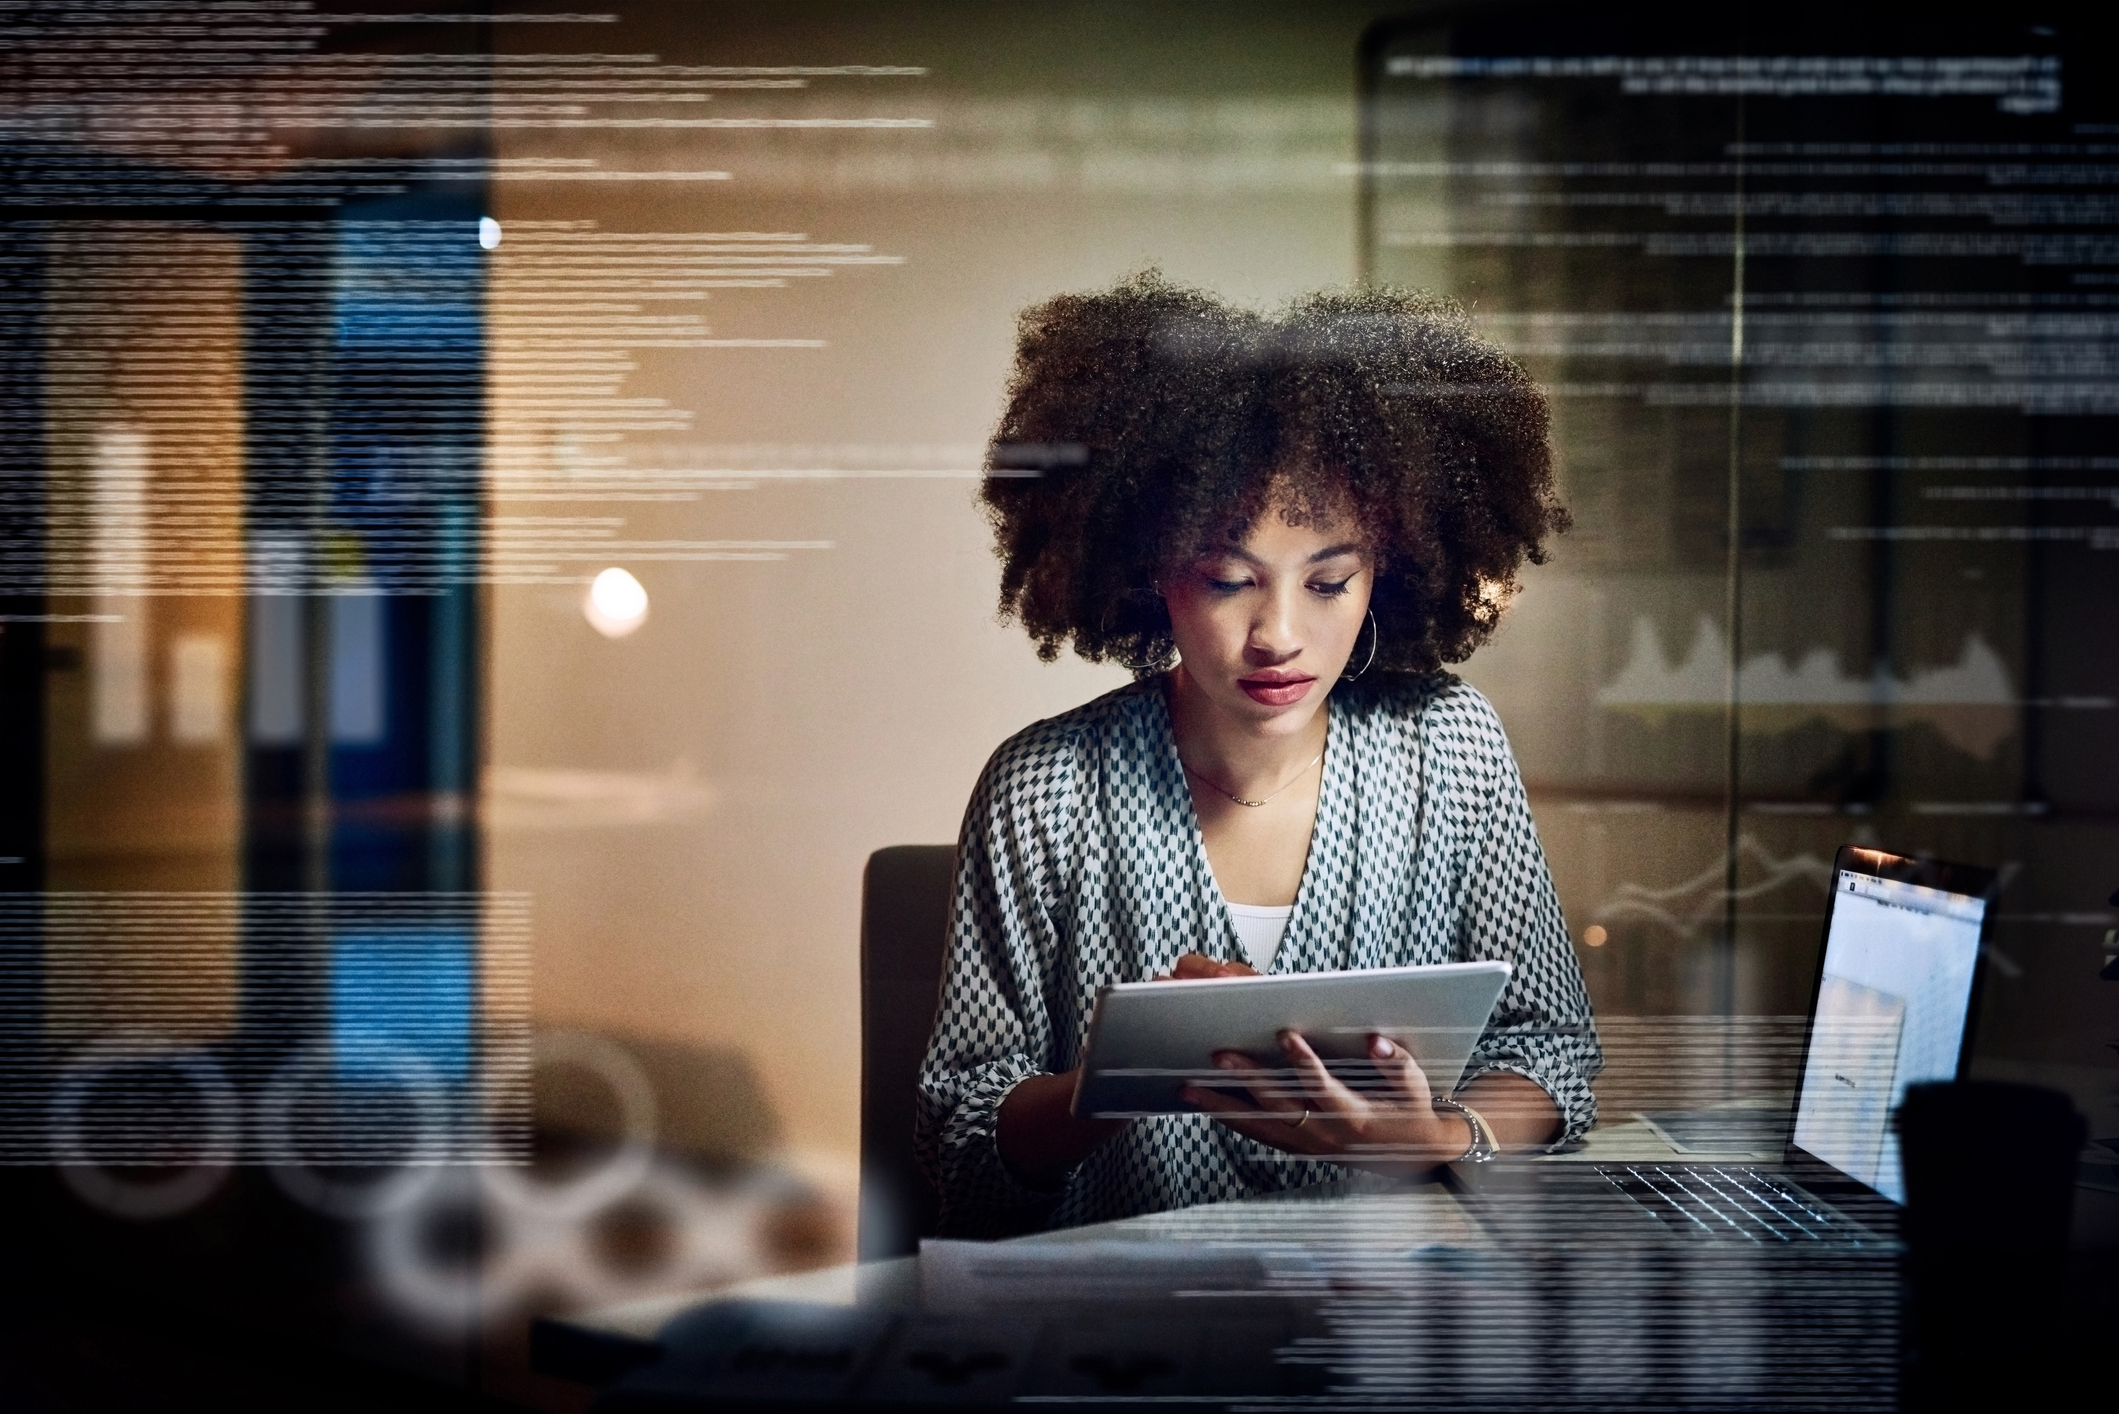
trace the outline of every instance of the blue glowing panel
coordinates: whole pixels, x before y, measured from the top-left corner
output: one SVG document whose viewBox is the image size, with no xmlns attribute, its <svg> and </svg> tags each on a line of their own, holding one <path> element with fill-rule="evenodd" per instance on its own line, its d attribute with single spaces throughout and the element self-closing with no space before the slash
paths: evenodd
<svg viewBox="0 0 2119 1414">
<path fill-rule="evenodd" d="M 470 1072 L 475 978 L 475 944 L 470 934 L 446 932 L 343 935 L 333 942 L 331 974 L 332 1010 L 331 1033 L 336 1074 L 343 1083 L 400 1082 L 405 1070 L 401 1057 L 412 1057 L 445 1081 L 463 1081 Z"/>
<path fill-rule="evenodd" d="M 387 737 L 387 632 L 383 598 L 375 593 L 337 594 L 330 599 L 331 653 L 330 682 L 330 739 L 334 745 L 372 746 L 382 743 Z"/>
</svg>

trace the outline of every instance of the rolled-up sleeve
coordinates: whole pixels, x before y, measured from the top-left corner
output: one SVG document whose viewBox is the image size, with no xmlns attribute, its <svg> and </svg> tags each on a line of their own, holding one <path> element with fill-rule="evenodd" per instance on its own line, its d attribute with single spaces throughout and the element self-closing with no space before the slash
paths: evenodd
<svg viewBox="0 0 2119 1414">
<path fill-rule="evenodd" d="M 1000 1106 L 1014 1084 L 1054 1069 L 1054 1030 L 1046 997 L 1048 970 L 1064 952 L 1053 900 L 1061 894 L 1073 819 L 1074 753 L 1032 731 L 1005 745 L 988 764 L 971 799 L 960 834 L 946 961 L 935 1030 L 920 1078 L 915 1138 L 921 1165 L 943 1199 L 942 1230 L 957 1236 L 1001 1235 L 1036 1220 L 1060 1195 L 1021 1184 L 1001 1160 L 996 1139 Z"/>
<path fill-rule="evenodd" d="M 1586 988 L 1564 923 L 1551 875 L 1534 827 L 1520 774 L 1496 718 L 1483 827 L 1471 832 L 1465 879 L 1465 903 L 1457 955 L 1464 959 L 1500 959 L 1511 963 L 1512 975 L 1469 1062 L 1462 1084 L 1488 1073 L 1513 1072 L 1534 1081 L 1554 1099 L 1564 1121 L 1555 1148 L 1579 1139 L 1596 1121 L 1596 1098 L 1589 1085 L 1603 1064 Z"/>
</svg>

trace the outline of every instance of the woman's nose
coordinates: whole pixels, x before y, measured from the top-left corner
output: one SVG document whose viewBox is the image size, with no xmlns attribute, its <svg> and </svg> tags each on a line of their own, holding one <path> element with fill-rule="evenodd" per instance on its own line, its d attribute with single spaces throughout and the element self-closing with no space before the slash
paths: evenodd
<svg viewBox="0 0 2119 1414">
<path fill-rule="evenodd" d="M 1255 655 L 1266 655 L 1276 661 L 1293 655 L 1299 648 L 1300 642 L 1295 620 L 1294 606 L 1286 595 L 1277 593 L 1266 597 L 1260 612 L 1252 623 L 1247 648 Z"/>
</svg>

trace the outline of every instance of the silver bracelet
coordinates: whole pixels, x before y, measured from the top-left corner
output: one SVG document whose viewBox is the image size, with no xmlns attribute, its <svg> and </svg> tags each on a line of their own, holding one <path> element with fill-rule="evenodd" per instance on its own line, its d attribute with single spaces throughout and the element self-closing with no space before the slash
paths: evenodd
<svg viewBox="0 0 2119 1414">
<path fill-rule="evenodd" d="M 1466 1151 L 1452 1162 L 1486 1163 L 1495 1158 L 1499 1150 L 1494 1136 L 1481 1117 L 1469 1107 L 1452 1098 L 1434 1096 L 1431 1103 L 1436 1110 L 1458 1115 L 1464 1119 L 1471 1133 L 1471 1142 Z"/>
</svg>

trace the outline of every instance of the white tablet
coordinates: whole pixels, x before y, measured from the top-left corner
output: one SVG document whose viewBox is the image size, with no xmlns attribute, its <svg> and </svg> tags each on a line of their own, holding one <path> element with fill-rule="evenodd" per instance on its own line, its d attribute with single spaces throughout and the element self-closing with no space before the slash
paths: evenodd
<svg viewBox="0 0 2119 1414">
<path fill-rule="evenodd" d="M 1368 1058 L 1366 1037 L 1377 1032 L 1408 1048 L 1438 1095 L 1452 1093 L 1511 973 L 1507 962 L 1480 961 L 1395 968 L 1107 985 L 1098 992 L 1071 1112 L 1080 1117 L 1118 1118 L 1194 1111 L 1177 1097 L 1182 1084 L 1197 1079 L 1228 1082 L 1228 1073 L 1213 1066 L 1213 1053 L 1232 1049 L 1276 1067 L 1283 1060 L 1277 1035 L 1291 1028 L 1301 1033 L 1334 1073 L 1356 1090 L 1377 1082 Z"/>
</svg>

